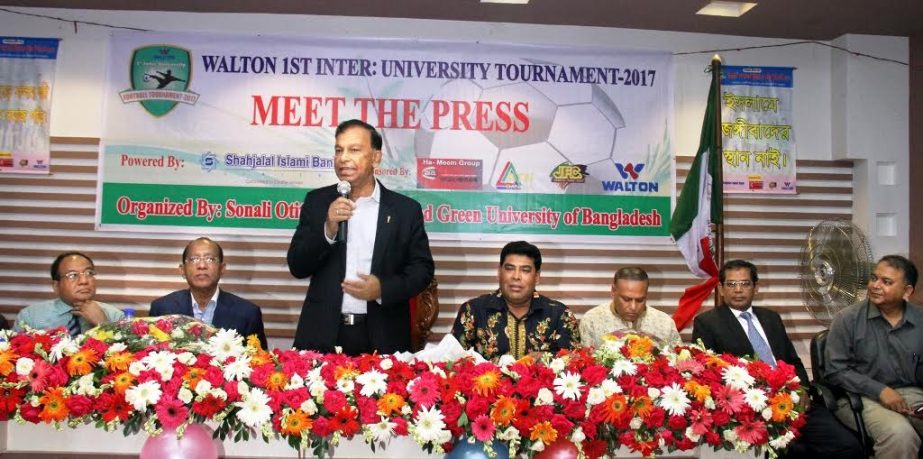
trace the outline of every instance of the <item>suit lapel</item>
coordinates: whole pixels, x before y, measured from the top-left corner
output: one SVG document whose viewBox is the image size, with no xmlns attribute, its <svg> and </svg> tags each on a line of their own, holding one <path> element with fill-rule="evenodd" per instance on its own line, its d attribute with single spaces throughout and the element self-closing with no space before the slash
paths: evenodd
<svg viewBox="0 0 923 459">
<path fill-rule="evenodd" d="M 371 266 L 371 273 L 373 274 L 382 272 L 382 267 L 385 249 L 391 238 L 393 232 L 397 226 L 396 216 L 392 205 L 391 192 L 387 189 L 379 182 L 378 185 L 381 188 L 377 228 Z"/>
<path fill-rule="evenodd" d="M 719 315 L 722 319 L 722 325 L 727 328 L 730 332 L 736 352 L 733 354 L 742 355 L 752 355 L 754 351 L 745 330 L 743 328 L 730 307 L 722 306 L 718 308 Z"/>
<path fill-rule="evenodd" d="M 228 308 L 227 303 L 226 293 L 219 288 L 219 292 L 215 311 L 213 319 L 212 325 L 218 328 L 234 328 L 231 324 L 225 323 L 231 316 L 230 312 L 224 310 Z"/>
<path fill-rule="evenodd" d="M 181 297 L 181 300 L 179 304 L 181 311 L 179 313 L 194 317 L 192 302 L 192 298 L 191 291 L 187 289 Z"/>
</svg>

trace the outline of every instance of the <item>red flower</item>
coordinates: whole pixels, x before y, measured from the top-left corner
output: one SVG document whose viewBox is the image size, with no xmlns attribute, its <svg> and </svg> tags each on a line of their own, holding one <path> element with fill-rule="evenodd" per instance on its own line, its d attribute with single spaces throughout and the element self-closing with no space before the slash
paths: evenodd
<svg viewBox="0 0 923 459">
<path fill-rule="evenodd" d="M 94 405 L 94 401 L 90 398 L 84 395 L 74 395 L 65 400 L 65 404 L 73 417 L 81 417 L 93 412 Z"/>
<path fill-rule="evenodd" d="M 487 414 L 491 406 L 491 402 L 484 398 L 478 397 L 467 402 L 464 408 L 466 414 L 469 419 L 474 419 L 482 415 Z"/>
<path fill-rule="evenodd" d="M 227 405 L 226 401 L 223 399 L 207 393 L 202 400 L 198 402 L 194 402 L 192 406 L 192 411 L 196 414 L 205 418 L 209 418 L 213 416 L 224 409 Z"/>
<path fill-rule="evenodd" d="M 347 403 L 346 396 L 341 392 L 337 390 L 327 390 L 324 394 L 323 406 L 331 413 L 336 413 L 346 407 Z"/>
<path fill-rule="evenodd" d="M 326 437 L 332 434 L 333 430 L 328 419 L 324 417 L 318 417 L 314 422 L 311 429 L 312 433 L 313 433 L 319 437 Z"/>
<path fill-rule="evenodd" d="M 607 451 L 607 443 L 602 440 L 592 440 L 584 442 L 583 447 L 583 451 L 587 458 L 592 459 L 596 459 L 602 457 Z"/>
<path fill-rule="evenodd" d="M 591 365 L 585 368 L 581 373 L 582 378 L 586 381 L 588 386 L 597 386 L 608 376 L 609 370 L 606 366 L 596 364 L 598 365 Z"/>
<path fill-rule="evenodd" d="M 174 429 L 183 423 L 188 417 L 188 410 L 184 404 L 179 400 L 175 398 L 161 397 L 155 408 L 157 417 L 164 429 L 170 430 Z"/>
<path fill-rule="evenodd" d="M 683 430 L 688 426 L 686 419 L 682 416 L 670 416 L 668 422 L 670 429 L 675 430 Z"/>
<path fill-rule="evenodd" d="M 133 411 L 132 406 L 126 402 L 123 396 L 109 393 L 103 393 L 97 400 L 97 409 L 102 412 L 103 420 L 108 423 L 117 420 L 123 421 L 127 419 Z"/>
</svg>

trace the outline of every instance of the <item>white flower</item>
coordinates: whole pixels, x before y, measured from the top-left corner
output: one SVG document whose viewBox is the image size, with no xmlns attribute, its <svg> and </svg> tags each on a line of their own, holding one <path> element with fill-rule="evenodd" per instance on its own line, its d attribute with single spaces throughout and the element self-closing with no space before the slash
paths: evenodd
<svg viewBox="0 0 923 459">
<path fill-rule="evenodd" d="M 530 447 L 530 450 L 537 452 L 541 452 L 545 449 L 545 445 L 544 442 L 540 441 L 534 441 Z"/>
<path fill-rule="evenodd" d="M 235 330 L 231 329 L 220 329 L 208 341 L 206 348 L 208 353 L 217 359 L 222 362 L 231 357 L 236 357 L 239 359 L 245 352 L 246 348 L 243 346 L 241 338 Z"/>
<path fill-rule="evenodd" d="M 237 392 L 242 396 L 244 396 L 250 392 L 250 388 L 248 384 L 244 381 L 238 381 L 237 386 Z"/>
<path fill-rule="evenodd" d="M 519 440 L 521 438 L 518 429 L 510 425 L 508 428 L 502 431 L 498 431 L 497 435 L 497 439 L 504 441 L 510 442 Z"/>
<path fill-rule="evenodd" d="M 35 362 L 30 358 L 26 357 L 22 357 L 16 360 L 16 371 L 17 375 L 21 376 L 25 376 L 29 374 L 35 366 Z"/>
<path fill-rule="evenodd" d="M 157 351 L 149 354 L 140 361 L 147 366 L 147 368 L 156 371 L 160 376 L 162 381 L 166 382 L 172 379 L 174 371 L 174 364 L 176 361 L 176 355 L 168 351 Z"/>
<path fill-rule="evenodd" d="M 692 354 L 691 353 L 688 349 L 684 348 L 677 354 L 676 360 L 677 358 L 677 361 L 683 361 L 688 360 L 692 358 Z"/>
<path fill-rule="evenodd" d="M 674 416 L 682 416 L 689 407 L 690 405 L 690 401 L 687 396 L 684 389 L 676 383 L 674 383 L 669 386 L 663 388 L 661 398 L 657 400 L 657 404 Z"/>
<path fill-rule="evenodd" d="M 213 396 L 213 397 L 218 398 L 223 400 L 227 400 L 227 394 L 223 389 L 219 388 L 214 388 L 207 393 Z"/>
<path fill-rule="evenodd" d="M 272 410 L 268 404 L 270 400 L 259 388 L 253 388 L 240 402 L 236 402 L 235 405 L 241 408 L 237 413 L 238 419 L 246 425 L 252 427 L 256 428 L 261 424 L 270 420 L 272 414 Z"/>
<path fill-rule="evenodd" d="M 636 374 L 637 370 L 637 366 L 630 361 L 626 360 L 618 360 L 613 363 L 612 368 L 610 372 L 611 375 L 617 377 L 624 375 L 632 375 Z"/>
<path fill-rule="evenodd" d="M 421 409 L 418 414 L 413 425 L 413 432 L 418 442 L 426 442 L 435 441 L 441 436 L 441 431 L 445 428 L 444 417 L 440 410 L 433 406 L 433 407 Z"/>
<path fill-rule="evenodd" d="M 290 378 L 289 382 L 284 389 L 287 390 L 292 390 L 304 387 L 304 381 L 302 377 L 296 373 Z"/>
<path fill-rule="evenodd" d="M 159 383 L 155 381 L 147 381 L 134 387 L 127 389 L 125 393 L 125 400 L 137 411 L 145 411 L 146 406 L 156 404 L 162 395 L 162 391 Z"/>
<path fill-rule="evenodd" d="M 353 379 L 340 379 L 336 381 L 337 389 L 347 395 L 353 393 L 355 388 L 355 384 Z"/>
<path fill-rule="evenodd" d="M 745 391 L 744 394 L 744 400 L 754 411 L 758 412 L 766 408 L 768 399 L 763 389 L 753 388 Z"/>
<path fill-rule="evenodd" d="M 710 396 L 709 395 L 704 402 L 704 407 L 709 410 L 713 410 L 717 407 L 716 406 L 714 399 Z"/>
<path fill-rule="evenodd" d="M 208 393 L 212 389 L 212 385 L 209 381 L 205 379 L 201 379 L 196 385 L 193 389 L 196 395 L 204 395 Z"/>
<path fill-rule="evenodd" d="M 515 357 L 509 354 L 503 354 L 498 361 L 498 366 L 502 368 L 508 367 L 512 365 L 517 361 Z"/>
<path fill-rule="evenodd" d="M 374 442 L 384 442 L 390 439 L 394 433 L 394 429 L 398 424 L 388 421 L 386 418 L 382 417 L 379 423 L 364 426 L 367 429 L 368 435 Z"/>
<path fill-rule="evenodd" d="M 637 417 L 633 417 L 629 423 L 629 427 L 633 430 L 637 430 L 641 428 L 643 424 L 643 420 L 641 418 Z"/>
<path fill-rule="evenodd" d="M 181 363 L 188 366 L 193 364 L 197 361 L 196 356 L 190 352 L 183 352 L 177 355 L 177 360 Z"/>
<path fill-rule="evenodd" d="M 606 397 L 605 393 L 600 387 L 594 387 L 589 389 L 588 393 L 587 402 L 588 405 L 593 406 L 597 405 L 605 401 Z"/>
<path fill-rule="evenodd" d="M 725 441 L 734 442 L 736 442 L 737 438 L 738 438 L 736 432 L 732 429 L 728 429 L 723 432 L 723 437 Z"/>
<path fill-rule="evenodd" d="M 314 397 L 322 397 L 326 390 L 326 386 L 323 381 L 313 381 L 309 387 L 309 393 Z"/>
<path fill-rule="evenodd" d="M 128 372 L 134 376 L 138 376 L 142 372 L 147 370 L 147 366 L 140 361 L 134 361 L 129 364 Z"/>
<path fill-rule="evenodd" d="M 535 406 L 552 405 L 553 403 L 553 395 L 551 391 L 547 388 L 542 387 L 538 392 L 534 404 Z"/>
<path fill-rule="evenodd" d="M 791 391 L 789 395 L 793 403 L 797 405 L 798 404 L 800 400 L 800 396 L 797 391 Z"/>
<path fill-rule="evenodd" d="M 223 372 L 224 378 L 227 380 L 235 380 L 239 381 L 248 378 L 252 372 L 252 368 L 250 366 L 250 357 L 247 355 L 242 355 L 224 367 Z"/>
<path fill-rule="evenodd" d="M 61 359 L 65 355 L 72 355 L 79 351 L 79 347 L 74 339 L 69 336 L 63 336 L 61 340 L 52 347 L 49 354 L 49 360 L 52 362 L 56 362 Z"/>
<path fill-rule="evenodd" d="M 391 359 L 385 358 L 379 364 L 381 369 L 385 371 L 390 370 L 393 366 L 393 362 Z"/>
<path fill-rule="evenodd" d="M 581 389 L 583 385 L 580 381 L 580 376 L 578 373 L 568 372 L 564 372 L 564 373 L 555 378 L 553 382 L 555 391 L 555 393 L 565 399 L 574 400 L 579 400 L 581 393 Z"/>
<path fill-rule="evenodd" d="M 582 443 L 586 438 L 585 434 L 580 426 L 577 426 L 574 430 L 570 438 L 570 441 L 576 444 Z"/>
<path fill-rule="evenodd" d="M 9 337 L 5 336 L 0 340 L 0 352 L 4 352 L 10 349 L 10 345 L 9 341 L 4 340 L 8 338 Z"/>
<path fill-rule="evenodd" d="M 183 330 L 179 328 L 174 328 L 171 333 L 171 337 L 175 339 L 179 339 L 183 338 L 184 334 Z"/>
<path fill-rule="evenodd" d="M 102 391 L 95 388 L 94 381 L 94 375 L 90 373 L 79 378 L 77 382 L 77 387 L 75 393 L 81 395 L 93 396 Z"/>
<path fill-rule="evenodd" d="M 729 386 L 741 390 L 745 390 L 749 388 L 754 384 L 755 380 L 744 367 L 736 366 L 728 366 L 722 370 L 722 380 Z"/>
<path fill-rule="evenodd" d="M 649 387 L 647 391 L 647 395 L 652 399 L 655 399 L 660 396 L 661 392 L 660 390 L 654 387 Z"/>
<path fill-rule="evenodd" d="M 685 433 L 685 437 L 689 439 L 694 442 L 698 442 L 700 440 L 701 436 L 701 435 L 695 433 L 693 428 L 690 426 L 686 428 Z"/>
<path fill-rule="evenodd" d="M 387 389 L 387 375 L 378 371 L 373 369 L 357 376 L 355 381 L 363 386 L 360 392 L 361 395 L 367 397 L 371 397 L 376 394 L 384 394 Z"/>
<path fill-rule="evenodd" d="M 116 342 L 110 346 L 106 351 L 106 355 L 110 355 L 125 351 L 127 350 L 127 345 L 122 342 Z"/>
<path fill-rule="evenodd" d="M 612 394 L 622 393 L 623 391 L 616 381 L 611 379 L 606 379 L 601 383 L 599 387 L 603 390 L 604 395 L 607 397 L 614 395 Z"/>
<path fill-rule="evenodd" d="M 193 400 L 194 396 L 193 392 L 183 386 L 178 392 L 177 398 L 185 404 L 189 404 Z"/>
<path fill-rule="evenodd" d="M 318 408 L 315 402 L 311 399 L 307 399 L 300 405 L 299 409 L 306 413 L 309 416 L 314 416 L 317 412 Z"/>
<path fill-rule="evenodd" d="M 766 421 L 770 421 L 772 417 L 772 410 L 770 407 L 766 407 L 761 411 L 761 415 L 764 419 Z"/>
<path fill-rule="evenodd" d="M 783 435 L 779 437 L 773 439 L 769 441 L 769 446 L 775 449 L 782 449 L 787 447 L 790 442 L 794 439 L 794 433 L 788 431 Z"/>
<path fill-rule="evenodd" d="M 548 365 L 549 368 L 553 370 L 555 374 L 559 373 L 566 368 L 566 363 L 564 359 L 560 358 L 554 358 Z"/>
</svg>

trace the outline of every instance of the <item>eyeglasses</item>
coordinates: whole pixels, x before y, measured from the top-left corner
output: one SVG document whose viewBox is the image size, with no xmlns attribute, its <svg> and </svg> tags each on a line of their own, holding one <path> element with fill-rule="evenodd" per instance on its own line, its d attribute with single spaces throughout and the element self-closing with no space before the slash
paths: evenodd
<svg viewBox="0 0 923 459">
<path fill-rule="evenodd" d="M 750 290 L 754 285 L 752 281 L 746 280 L 741 280 L 739 281 L 725 281 L 723 284 L 726 288 L 735 289 L 739 287 L 744 290 Z"/>
<path fill-rule="evenodd" d="M 211 265 L 219 262 L 218 257 L 212 256 L 190 256 L 185 259 L 185 264 L 198 264 L 204 261 L 206 264 Z"/>
<path fill-rule="evenodd" d="M 82 272 L 72 271 L 63 274 L 61 277 L 70 281 L 76 281 L 80 277 L 84 277 L 89 279 L 91 278 L 95 278 L 97 273 L 92 269 L 88 269 Z"/>
</svg>

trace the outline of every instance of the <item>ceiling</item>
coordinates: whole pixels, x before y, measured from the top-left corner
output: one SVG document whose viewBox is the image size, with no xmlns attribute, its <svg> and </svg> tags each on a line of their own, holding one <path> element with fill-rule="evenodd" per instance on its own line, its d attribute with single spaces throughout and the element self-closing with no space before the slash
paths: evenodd
<svg viewBox="0 0 923 459">
<path fill-rule="evenodd" d="M 477 0 L 152 0 L 141 2 L 118 0 L 1 0 L 7 6 L 121 10 L 298 14 L 381 17 L 592 26 L 814 40 L 830 40 L 847 33 L 881 35 L 923 36 L 923 0 L 755 0 L 760 3 L 747 14 L 738 19 L 698 16 L 694 14 L 708 0 L 533 0 L 527 5 L 482 4 Z"/>
</svg>

